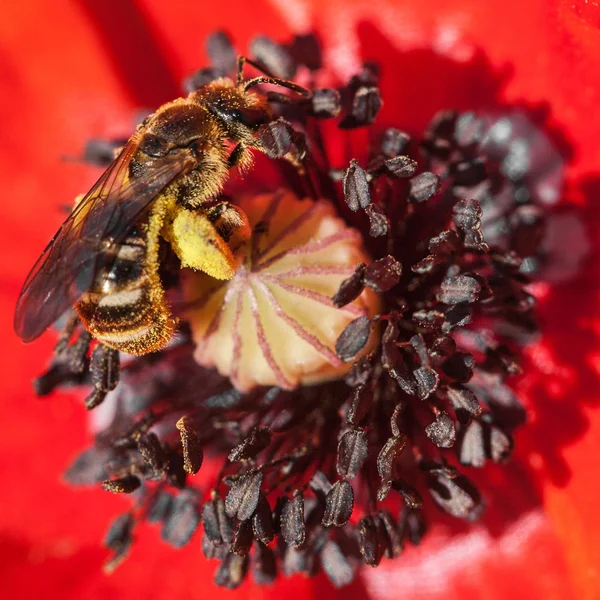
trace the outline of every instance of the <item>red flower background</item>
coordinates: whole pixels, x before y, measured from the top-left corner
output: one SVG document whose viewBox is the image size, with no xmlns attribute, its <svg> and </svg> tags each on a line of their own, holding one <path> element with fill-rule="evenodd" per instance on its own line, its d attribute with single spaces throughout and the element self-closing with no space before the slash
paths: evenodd
<svg viewBox="0 0 600 600">
<path fill-rule="evenodd" d="M 203 40 L 213 30 L 226 29 L 242 50 L 257 33 L 284 41 L 297 32 L 316 31 L 324 44 L 326 62 L 337 76 L 347 76 L 365 59 L 376 59 L 383 67 L 384 122 L 419 131 L 438 108 L 493 109 L 509 104 L 521 106 L 546 123 L 546 133 L 571 159 L 566 168 L 566 185 L 560 210 L 580 215 L 589 239 L 565 243 L 563 257 L 587 255 L 570 281 L 542 289 L 540 308 L 543 338 L 526 352 L 526 374 L 517 384 L 529 410 L 529 424 L 516 434 L 517 452 L 508 468 L 487 468 L 483 474 L 494 493 L 487 517 L 478 526 L 462 527 L 441 519 L 421 545 L 374 570 L 367 567 L 351 587 L 336 593 L 322 576 L 312 581 L 298 576 L 261 589 L 247 581 L 235 595 L 298 598 L 327 593 L 352 598 L 538 598 L 600 598 L 600 492 L 598 457 L 600 449 L 600 282 L 600 149 L 597 111 L 600 104 L 600 7 L 589 0 L 419 0 L 263 0 L 210 3 L 173 0 L 33 0 L 0 9 L 1 168 L 3 185 L 1 254 L 2 400 L 0 416 L 0 597 L 121 598 L 204 598 L 215 594 L 230 595 L 212 584 L 213 565 L 202 558 L 198 539 L 179 552 L 160 542 L 156 531 L 147 526 L 139 534 L 131 558 L 111 576 L 102 575 L 101 566 L 108 552 L 99 545 L 110 520 L 129 503 L 99 490 L 73 490 L 60 480 L 62 471 L 89 440 L 85 412 L 77 395 L 62 394 L 40 400 L 35 398 L 29 381 L 44 368 L 53 343 L 52 334 L 26 348 L 12 332 L 12 312 L 24 276 L 63 217 L 62 207 L 91 185 L 98 173 L 65 158 L 79 155 L 87 138 L 120 136 L 130 130 L 137 109 L 156 106 L 179 95 L 179 80 L 205 63 Z"/>
</svg>

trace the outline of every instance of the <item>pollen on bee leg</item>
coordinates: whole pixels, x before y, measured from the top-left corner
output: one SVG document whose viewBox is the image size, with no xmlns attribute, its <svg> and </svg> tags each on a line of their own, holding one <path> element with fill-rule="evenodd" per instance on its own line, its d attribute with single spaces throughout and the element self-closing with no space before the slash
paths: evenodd
<svg viewBox="0 0 600 600">
<path fill-rule="evenodd" d="M 234 276 L 236 260 L 230 247 L 217 232 L 215 227 L 205 215 L 182 208 L 178 208 L 176 215 L 164 235 L 169 241 L 175 252 L 181 261 L 182 266 L 205 272 L 212 277 L 221 280 L 228 280 Z"/>
<path fill-rule="evenodd" d="M 184 317 L 189 322 L 196 345 L 195 360 L 205 366 L 215 366 L 221 374 L 228 376 L 239 390 L 246 391 L 258 385 L 275 385 L 287 389 L 340 377 L 350 368 L 337 355 L 335 349 L 336 340 L 349 323 L 362 316 L 372 317 L 380 308 L 380 297 L 371 290 L 365 290 L 352 302 L 339 309 L 332 300 L 342 281 L 350 277 L 359 263 L 371 261 L 363 247 L 361 235 L 341 220 L 329 202 L 297 199 L 293 193 L 286 191 L 242 198 L 235 201 L 247 214 L 254 233 L 242 250 L 241 263 L 231 281 L 218 282 L 201 273 L 188 273 L 184 285 L 186 302 L 189 307 Z M 379 333 L 373 330 L 371 344 Z"/>
</svg>

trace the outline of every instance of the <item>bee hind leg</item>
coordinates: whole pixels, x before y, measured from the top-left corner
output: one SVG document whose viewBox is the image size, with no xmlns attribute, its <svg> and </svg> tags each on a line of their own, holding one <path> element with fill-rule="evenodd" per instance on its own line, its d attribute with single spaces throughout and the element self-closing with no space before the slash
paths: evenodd
<svg viewBox="0 0 600 600">
<path fill-rule="evenodd" d="M 91 394 L 86 398 L 85 403 L 86 409 L 91 410 L 103 402 L 109 392 L 115 389 L 119 381 L 120 375 L 120 363 L 118 351 L 100 343 L 94 350 L 91 357 L 90 366 L 90 371 L 92 383 L 94 388 Z"/>
</svg>

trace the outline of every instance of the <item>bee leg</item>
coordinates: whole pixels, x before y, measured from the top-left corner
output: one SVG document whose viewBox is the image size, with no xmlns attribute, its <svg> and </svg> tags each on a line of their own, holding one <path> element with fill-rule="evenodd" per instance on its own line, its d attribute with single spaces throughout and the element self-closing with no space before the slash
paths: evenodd
<svg viewBox="0 0 600 600">
<path fill-rule="evenodd" d="M 120 371 L 119 352 L 100 343 L 93 351 L 90 363 L 90 370 L 92 382 L 94 389 L 86 399 L 84 404 L 89 411 L 99 405 L 105 398 L 109 392 L 115 389 L 119 381 Z"/>
<path fill-rule="evenodd" d="M 244 56 L 240 55 L 237 62 L 237 83 L 238 87 L 244 83 L 243 74 L 244 67 L 246 63 L 252 66 L 260 72 L 269 77 L 273 78 L 276 76 L 262 65 Z"/>
<path fill-rule="evenodd" d="M 163 236 L 169 243 L 181 262 L 182 266 L 202 271 L 217 279 L 227 280 L 232 278 L 235 274 L 236 268 L 236 260 L 230 247 L 221 236 L 203 211 L 196 212 L 179 207 L 163 229 Z"/>
<path fill-rule="evenodd" d="M 237 166 L 242 172 L 248 170 L 252 164 L 253 158 L 248 145 L 240 142 L 231 153 L 228 160 L 230 168 Z"/>
<path fill-rule="evenodd" d="M 228 202 L 220 202 L 206 212 L 206 216 L 226 243 L 230 243 L 234 235 L 242 240 L 247 240 L 250 236 L 250 227 L 247 218 L 243 212 L 233 205 Z"/>
<path fill-rule="evenodd" d="M 228 161 L 230 168 L 237 166 L 242 158 L 243 157 L 244 147 L 240 142 L 234 149 L 229 156 Z"/>
</svg>

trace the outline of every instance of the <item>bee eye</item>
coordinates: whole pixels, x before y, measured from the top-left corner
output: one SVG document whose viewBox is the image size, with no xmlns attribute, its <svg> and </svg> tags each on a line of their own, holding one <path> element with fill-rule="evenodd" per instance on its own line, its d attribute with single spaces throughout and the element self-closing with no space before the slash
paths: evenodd
<svg viewBox="0 0 600 600">
<path fill-rule="evenodd" d="M 153 134 L 146 134 L 140 144 L 140 150 L 141 150 L 148 155 L 158 157 L 165 156 L 169 151 L 169 144 L 165 139 Z"/>
<path fill-rule="evenodd" d="M 264 110 L 256 108 L 227 109 L 213 105 L 214 113 L 227 124 L 240 124 L 253 129 L 263 124 L 268 120 L 268 116 Z"/>
</svg>

